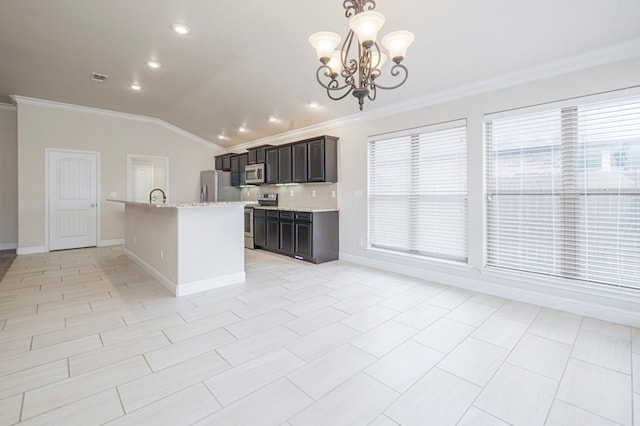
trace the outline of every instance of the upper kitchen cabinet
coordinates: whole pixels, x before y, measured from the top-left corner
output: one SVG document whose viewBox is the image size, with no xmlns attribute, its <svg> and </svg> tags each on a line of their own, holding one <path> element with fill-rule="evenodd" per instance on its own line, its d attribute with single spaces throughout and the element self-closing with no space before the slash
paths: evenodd
<svg viewBox="0 0 640 426">
<path fill-rule="evenodd" d="M 292 145 L 286 145 L 278 147 L 278 183 L 292 183 Z"/>
<path fill-rule="evenodd" d="M 266 162 L 266 150 L 272 145 L 264 145 L 257 147 L 250 148 L 246 151 L 248 151 L 248 164 L 260 164 Z"/>
<path fill-rule="evenodd" d="M 271 149 L 267 149 L 265 153 L 265 170 L 266 178 L 265 183 L 272 184 L 278 183 L 278 148 L 273 148 Z"/>
<path fill-rule="evenodd" d="M 225 154 L 221 155 L 215 156 L 215 169 L 218 170 L 227 171 L 231 171 L 231 160 L 232 154 Z"/>
<path fill-rule="evenodd" d="M 292 155 L 293 159 L 292 164 L 292 181 L 295 183 L 304 183 L 308 181 L 307 170 L 308 170 L 307 147 L 307 143 L 296 143 L 292 145 Z"/>
<path fill-rule="evenodd" d="M 324 137 L 307 141 L 306 143 L 307 151 L 307 182 L 337 182 L 337 138 L 329 136 Z"/>
<path fill-rule="evenodd" d="M 231 185 L 234 186 L 239 186 L 240 184 L 240 176 L 239 159 L 239 155 L 235 155 L 231 157 L 230 161 L 231 167 L 230 166 L 231 174 Z"/>
<path fill-rule="evenodd" d="M 245 168 L 248 163 L 248 154 L 245 153 L 238 156 L 239 181 L 239 185 L 246 185 L 246 183 Z"/>
</svg>

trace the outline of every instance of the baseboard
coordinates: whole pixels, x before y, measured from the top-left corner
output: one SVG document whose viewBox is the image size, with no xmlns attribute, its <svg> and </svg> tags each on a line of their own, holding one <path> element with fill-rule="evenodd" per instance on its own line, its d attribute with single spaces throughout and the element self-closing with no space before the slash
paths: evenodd
<svg viewBox="0 0 640 426">
<path fill-rule="evenodd" d="M 176 296 L 184 296 L 202 292 L 234 284 L 242 283 L 246 280 L 246 276 L 245 272 L 240 272 L 210 279 L 203 280 L 180 284 L 176 286 Z"/>
<path fill-rule="evenodd" d="M 565 290 L 566 296 L 545 293 L 543 288 L 537 291 L 519 287 L 517 282 L 511 280 L 509 286 L 478 279 L 443 273 L 382 260 L 348 254 L 340 253 L 340 260 L 369 267 L 448 285 L 517 301 L 565 311 L 580 315 L 628 325 L 636 327 L 640 326 L 640 307 L 636 309 L 625 309 L 607 304 L 605 298 L 597 304 L 587 300 L 580 294 Z"/>
<path fill-rule="evenodd" d="M 125 240 L 123 239 L 111 239 L 109 240 L 101 240 L 98 245 L 99 247 L 116 246 L 120 245 L 124 245 Z"/>
<path fill-rule="evenodd" d="M 124 247 L 124 253 L 135 263 L 157 280 L 175 296 L 177 297 L 189 295 L 206 291 L 230 285 L 244 282 L 246 279 L 246 275 L 244 271 L 219 277 L 179 284 L 167 277 L 147 262 Z"/>
<path fill-rule="evenodd" d="M 29 247 L 18 247 L 17 250 L 17 255 L 24 255 L 33 254 L 44 253 L 48 252 L 47 248 L 44 246 L 33 246 Z"/>
<path fill-rule="evenodd" d="M 144 260 L 126 248 L 124 248 L 124 254 L 128 257 L 145 271 L 158 281 L 168 290 L 176 297 L 176 283 L 172 280 L 163 274 L 154 267 Z"/>
<path fill-rule="evenodd" d="M 0 243 L 0 250 L 8 250 L 17 249 L 17 243 Z"/>
</svg>

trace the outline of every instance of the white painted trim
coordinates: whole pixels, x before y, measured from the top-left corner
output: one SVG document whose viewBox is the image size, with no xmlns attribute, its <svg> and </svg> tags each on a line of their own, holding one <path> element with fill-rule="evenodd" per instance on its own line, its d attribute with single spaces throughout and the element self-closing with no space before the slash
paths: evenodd
<svg viewBox="0 0 640 426">
<path fill-rule="evenodd" d="M 127 248 L 123 248 L 124 254 L 128 257 L 145 271 L 162 284 L 166 289 L 170 291 L 172 295 L 176 296 L 176 283 L 167 277 L 147 262 L 140 257 L 135 254 Z"/>
<path fill-rule="evenodd" d="M 96 155 L 96 242 L 96 246 L 98 246 L 101 239 L 101 159 L 101 153 L 97 151 L 93 151 L 66 149 L 45 147 L 45 189 L 45 215 L 44 234 L 45 250 L 46 252 L 50 251 L 50 233 L 49 224 L 50 214 L 49 171 L 50 154 L 53 152 L 61 152 L 83 154 L 91 154 Z"/>
<path fill-rule="evenodd" d="M 219 288 L 230 285 L 241 283 L 246 280 L 246 272 L 239 272 L 237 273 L 231 274 L 214 278 L 196 281 L 180 284 L 176 287 L 176 297 L 184 296 L 202 292 Z"/>
<path fill-rule="evenodd" d="M 0 243 L 0 250 L 8 250 L 17 249 L 17 243 Z"/>
<path fill-rule="evenodd" d="M 174 125 L 157 118 L 115 111 L 92 107 L 70 104 L 54 101 L 46 100 L 15 95 L 10 96 L 17 105 L 21 104 L 30 105 L 53 109 L 97 115 L 114 118 L 151 123 L 161 126 L 194 142 L 205 145 L 218 151 L 216 155 L 224 153 L 226 150 L 213 142 L 206 140 Z"/>
<path fill-rule="evenodd" d="M 636 327 L 640 326 L 640 308 L 632 309 L 623 309 L 607 303 L 613 299 L 604 294 L 599 304 L 582 299 L 579 294 L 570 290 L 555 288 L 566 295 L 552 294 L 527 289 L 516 280 L 511 281 L 509 286 L 498 284 L 493 282 L 452 275 L 399 264 L 384 260 L 375 259 L 343 253 L 339 255 L 340 261 L 353 263 L 435 282 L 518 301 L 570 312 L 577 314 L 630 325 Z"/>
<path fill-rule="evenodd" d="M 123 239 L 117 239 L 103 240 L 99 241 L 98 246 L 98 247 L 102 247 L 115 246 L 124 245 L 125 241 L 124 237 Z"/>
<path fill-rule="evenodd" d="M 16 106 L 12 104 L 2 103 L 0 103 L 0 109 L 12 110 L 16 110 Z"/>
<path fill-rule="evenodd" d="M 163 274 L 150 264 L 126 248 L 124 248 L 124 253 L 135 263 L 157 280 L 175 296 L 177 297 L 189 295 L 222 287 L 243 282 L 247 279 L 245 272 L 231 274 L 210 279 L 195 281 L 178 285 L 172 280 Z"/>
<path fill-rule="evenodd" d="M 637 57 L 640 51 L 640 37 L 582 54 L 567 57 L 560 60 L 549 62 L 518 71 L 456 87 L 383 107 L 374 108 L 361 112 L 322 123 L 237 145 L 227 148 L 226 152 L 235 152 L 239 150 L 261 145 L 285 143 L 327 133 L 334 129 L 344 127 L 360 122 L 366 122 L 384 117 L 448 102 L 476 95 L 568 73 Z"/>
<path fill-rule="evenodd" d="M 17 250 L 17 255 L 25 255 L 41 253 L 45 253 L 49 251 L 46 246 L 32 246 L 30 247 L 18 247 Z"/>
</svg>

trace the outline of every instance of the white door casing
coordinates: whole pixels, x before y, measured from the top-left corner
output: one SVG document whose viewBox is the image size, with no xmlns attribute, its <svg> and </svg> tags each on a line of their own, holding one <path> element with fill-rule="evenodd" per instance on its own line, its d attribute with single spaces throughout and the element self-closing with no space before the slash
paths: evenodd
<svg viewBox="0 0 640 426">
<path fill-rule="evenodd" d="M 49 151 L 49 250 L 55 250 L 97 246 L 97 155 L 93 153 L 88 153 L 64 151 Z"/>
</svg>

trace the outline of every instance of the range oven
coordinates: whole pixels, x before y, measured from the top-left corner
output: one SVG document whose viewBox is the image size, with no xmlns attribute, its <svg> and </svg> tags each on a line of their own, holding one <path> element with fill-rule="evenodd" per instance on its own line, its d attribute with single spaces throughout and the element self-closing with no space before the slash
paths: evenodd
<svg viewBox="0 0 640 426">
<path fill-rule="evenodd" d="M 254 249 L 254 230 L 253 211 L 253 207 L 249 206 L 244 206 L 244 244 L 245 248 Z"/>
</svg>

